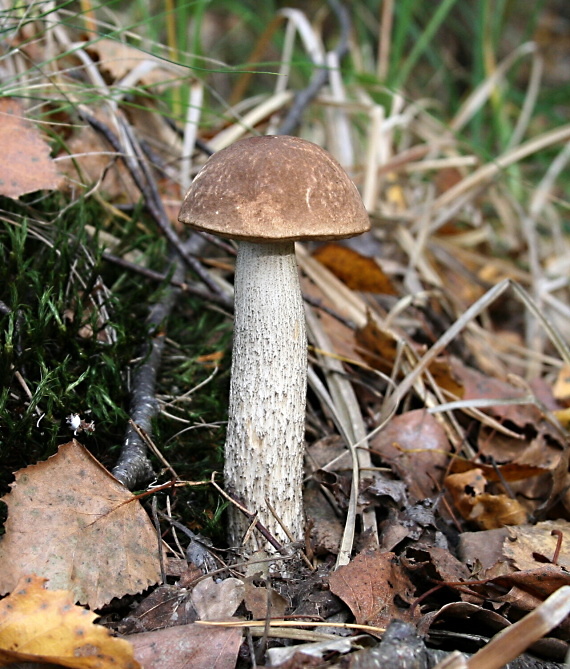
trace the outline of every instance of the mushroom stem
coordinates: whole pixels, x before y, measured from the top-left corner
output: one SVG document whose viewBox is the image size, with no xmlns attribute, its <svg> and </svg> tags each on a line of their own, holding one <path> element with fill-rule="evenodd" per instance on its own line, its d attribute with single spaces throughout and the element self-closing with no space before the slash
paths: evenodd
<svg viewBox="0 0 570 669">
<path fill-rule="evenodd" d="M 297 541 L 303 538 L 304 525 L 302 493 L 307 364 L 307 346 L 304 311 L 293 242 L 256 243 L 241 241 L 239 245 L 235 273 L 235 321 L 228 424 L 225 452 L 225 480 L 227 488 L 253 512 L 258 512 L 260 520 L 278 540 L 285 542 L 289 540 L 267 507 L 266 498 Z M 239 546 L 249 525 L 248 521 L 238 510 L 230 509 L 230 542 Z"/>
</svg>

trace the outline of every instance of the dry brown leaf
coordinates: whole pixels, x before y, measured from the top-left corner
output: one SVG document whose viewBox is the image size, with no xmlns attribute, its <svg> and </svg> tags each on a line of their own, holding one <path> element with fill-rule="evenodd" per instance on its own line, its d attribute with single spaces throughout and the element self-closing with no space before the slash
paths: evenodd
<svg viewBox="0 0 570 669">
<path fill-rule="evenodd" d="M 330 243 L 320 247 L 313 253 L 314 257 L 352 290 L 392 295 L 396 295 L 397 293 L 388 277 L 373 258 L 364 256 L 350 248 L 334 243 Z"/>
<path fill-rule="evenodd" d="M 246 607 L 251 613 L 254 619 L 263 620 L 267 617 L 279 618 L 283 617 L 288 606 L 288 601 L 274 589 L 268 586 L 256 586 L 254 583 L 254 577 L 249 577 L 244 580 L 245 588 L 244 602 Z"/>
<path fill-rule="evenodd" d="M 370 448 L 399 475 L 406 484 L 413 503 L 432 497 L 439 491 L 438 486 L 443 480 L 443 474 L 450 460 L 448 453 L 451 447 L 444 430 L 433 416 L 422 410 L 414 410 L 393 418 L 384 429 L 370 442 Z"/>
<path fill-rule="evenodd" d="M 186 625 L 196 621 L 198 616 L 190 600 L 190 592 L 178 582 L 176 585 L 166 584 L 161 585 L 154 589 L 141 601 L 135 607 L 129 614 L 118 623 L 117 630 L 121 635 L 146 632 L 177 625 Z M 199 571 L 195 573 L 194 579 L 199 577 L 203 574 Z"/>
<path fill-rule="evenodd" d="M 386 330 L 382 330 L 372 319 L 369 319 L 365 326 L 355 331 L 355 339 L 357 344 L 356 351 L 371 367 L 387 374 L 391 373 L 397 355 L 398 345 L 398 341 L 394 334 Z"/>
<path fill-rule="evenodd" d="M 76 669 L 105 669 L 112 666 L 118 669 L 140 669 L 139 663 L 134 659 L 132 646 L 125 640 L 112 637 L 108 628 L 94 624 L 97 615 L 74 604 L 72 595 L 69 591 L 54 590 L 48 591 L 44 589 L 45 579 L 27 575 L 19 581 L 13 593 L 0 602 L 0 666 L 17 662 L 30 662 L 51 663 Z"/>
<path fill-rule="evenodd" d="M 145 61 L 151 61 L 158 62 L 158 59 L 142 50 L 123 42 L 116 40 L 101 38 L 87 45 L 86 50 L 91 54 L 98 58 L 100 69 L 110 75 L 111 78 L 116 80 L 121 79 L 138 66 Z M 149 81 L 149 73 L 145 75 L 144 83 L 147 84 L 157 81 L 164 81 L 165 77 L 165 71 L 159 68 L 159 73 L 151 74 L 152 78 Z"/>
<path fill-rule="evenodd" d="M 494 567 L 500 562 L 505 563 L 502 548 L 504 540 L 508 536 L 509 528 L 505 527 L 491 530 L 471 532 L 463 532 L 459 535 L 458 554 L 462 561 L 473 568 L 473 576 L 476 578 L 482 577 L 490 569 Z M 510 566 L 506 571 L 511 571 Z"/>
<path fill-rule="evenodd" d="M 366 624 L 378 627 L 386 627 L 394 618 L 411 622 L 410 606 L 414 599 L 414 587 L 393 553 L 374 550 L 360 553 L 348 564 L 341 567 L 330 575 L 329 582 L 331 591 L 349 606 L 358 624 Z"/>
<path fill-rule="evenodd" d="M 483 471 L 479 467 L 465 472 L 446 476 L 445 485 L 453 499 L 455 506 L 464 519 L 475 523 L 484 530 L 494 529 L 507 525 L 516 525 L 526 522 L 527 515 L 524 509 L 518 501 L 504 494 L 492 494 L 485 491 L 487 481 L 483 475 Z"/>
<path fill-rule="evenodd" d="M 483 473 L 487 481 L 492 482 L 506 481 L 511 482 L 521 481 L 542 475 L 548 472 L 547 466 L 538 466 L 527 464 L 512 463 L 492 466 L 480 463 L 476 463 L 460 458 L 453 458 L 450 469 L 452 473 L 461 473 L 477 469 Z"/>
<path fill-rule="evenodd" d="M 0 593 L 12 592 L 21 576 L 33 573 L 49 579 L 49 589 L 72 590 L 75 600 L 97 609 L 116 597 L 140 592 L 160 580 L 160 574 L 156 534 L 149 517 L 134 496 L 122 486 L 78 441 L 74 440 L 60 447 L 59 452 L 45 461 L 18 471 L 10 493 L 2 499 L 8 506 L 6 533 L 0 543 Z"/>
<path fill-rule="evenodd" d="M 57 189 L 61 181 L 54 162 L 50 156 L 50 148 L 38 129 L 25 117 L 24 107 L 18 101 L 11 98 L 0 98 L 0 145 L 2 149 L 2 159 L 0 163 L 0 194 L 15 199 L 27 193 L 42 190 L 50 190 Z"/>
<path fill-rule="evenodd" d="M 467 566 L 459 560 L 447 549 L 435 546 L 425 545 L 418 547 L 411 546 L 407 548 L 403 562 L 406 566 L 412 569 L 416 575 L 424 572 L 427 578 L 433 580 L 433 573 L 442 581 L 453 582 L 468 581 L 471 575 Z"/>
<path fill-rule="evenodd" d="M 503 421 L 508 421 L 520 429 L 530 425 L 538 431 L 539 427 L 544 420 L 544 416 L 538 407 L 532 403 L 518 404 L 501 404 L 501 400 L 523 398 L 527 395 L 527 391 L 502 380 L 485 374 L 463 364 L 456 358 L 452 358 L 453 373 L 464 388 L 463 400 L 478 399 L 489 399 L 496 400 L 496 404 L 484 410 L 491 415 Z"/>
<path fill-rule="evenodd" d="M 558 520 L 540 522 L 535 525 L 522 525 L 508 529 L 508 535 L 504 541 L 502 547 L 504 556 L 509 559 L 518 570 L 529 570 L 538 568 L 546 562 L 551 562 L 555 554 L 559 538 L 551 533 L 554 531 L 562 534 L 562 548 L 557 560 L 558 565 L 570 570 L 570 556 L 568 552 L 568 543 L 570 539 L 570 522 L 558 518 Z"/>
<path fill-rule="evenodd" d="M 195 624 L 189 624 L 133 635 L 127 638 L 134 646 L 136 658 L 145 669 L 234 669 L 242 639 L 242 630 L 238 628 L 206 627 Z"/>
<path fill-rule="evenodd" d="M 243 581 L 239 579 L 230 577 L 217 584 L 211 576 L 198 583 L 193 589 L 191 595 L 191 601 L 198 615 L 200 620 L 214 620 L 224 618 L 228 618 L 233 615 L 243 599 L 245 587 Z"/>
</svg>

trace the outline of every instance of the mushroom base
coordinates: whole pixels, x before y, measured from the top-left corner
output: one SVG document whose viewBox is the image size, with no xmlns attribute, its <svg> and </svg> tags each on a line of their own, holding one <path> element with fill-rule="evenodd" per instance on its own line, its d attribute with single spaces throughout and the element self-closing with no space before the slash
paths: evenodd
<svg viewBox="0 0 570 669">
<path fill-rule="evenodd" d="M 224 471 L 226 488 L 252 513 L 258 513 L 259 521 L 282 543 L 288 543 L 289 539 L 270 510 L 269 503 L 295 540 L 303 540 L 304 524 L 302 493 L 306 393 L 307 365 L 307 346 L 304 311 L 293 242 L 259 244 L 240 241 L 236 263 L 235 282 L 235 322 L 229 409 Z M 247 518 L 234 507 L 230 507 L 229 537 L 231 545 L 240 546 L 250 523 Z M 256 531 L 245 548 L 266 547 L 266 542 Z"/>
</svg>

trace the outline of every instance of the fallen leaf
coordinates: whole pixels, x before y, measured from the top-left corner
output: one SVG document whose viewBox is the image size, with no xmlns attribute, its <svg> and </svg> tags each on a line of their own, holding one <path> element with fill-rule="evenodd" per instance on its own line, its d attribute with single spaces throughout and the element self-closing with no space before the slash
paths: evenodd
<svg viewBox="0 0 570 669">
<path fill-rule="evenodd" d="M 485 490 L 487 482 L 480 467 L 466 472 L 448 475 L 445 479 L 445 485 L 452 497 L 456 508 L 467 521 L 476 523 L 479 527 L 485 530 L 499 528 L 505 525 L 516 525 L 526 522 L 528 516 L 521 504 L 516 500 L 504 494 L 491 494 Z"/>
<path fill-rule="evenodd" d="M 414 587 L 393 553 L 374 550 L 360 553 L 348 564 L 341 567 L 330 575 L 329 582 L 331 591 L 345 602 L 351 610 L 358 624 L 366 624 L 378 627 L 386 627 L 393 618 L 411 622 L 413 617 L 409 610 L 414 598 Z"/>
<path fill-rule="evenodd" d="M 72 590 L 75 600 L 97 610 L 113 598 L 140 592 L 160 580 L 160 573 L 156 534 L 150 519 L 136 498 L 121 484 L 75 439 L 59 448 L 58 453 L 47 460 L 16 472 L 11 492 L 1 499 L 8 505 L 8 519 L 5 526 L 6 532 L 0 543 L 0 593 L 12 592 L 21 576 L 33 573 L 49 579 L 49 589 Z"/>
<path fill-rule="evenodd" d="M 191 600 L 200 620 L 213 620 L 231 617 L 243 600 L 245 587 L 243 581 L 232 577 L 226 579 L 219 583 L 215 582 L 211 576 L 196 584 L 191 593 Z"/>
<path fill-rule="evenodd" d="M 514 567 L 521 571 L 539 568 L 553 559 L 558 543 L 558 536 L 552 535 L 553 531 L 560 532 L 562 536 L 562 547 L 556 564 L 570 571 L 570 557 L 568 553 L 568 543 L 570 539 L 570 522 L 561 519 L 553 521 L 546 521 L 540 522 L 535 525 L 520 525 L 516 527 L 509 528 L 508 535 L 503 543 L 503 555 L 510 560 Z"/>
<path fill-rule="evenodd" d="M 0 146 L 2 146 L 2 159 L 0 163 L 0 194 L 15 199 L 27 193 L 43 190 L 52 190 L 58 188 L 61 178 L 50 155 L 50 148 L 38 129 L 26 118 L 23 105 L 11 98 L 5 97 L 0 99 Z"/>
<path fill-rule="evenodd" d="M 473 532 L 464 532 L 459 535 L 458 554 L 462 561 L 473 568 L 474 578 L 479 578 L 503 559 L 503 543 L 509 532 L 509 528 L 505 527 L 490 530 Z"/>
<path fill-rule="evenodd" d="M 262 620 L 269 616 L 275 618 L 279 618 L 283 617 L 288 606 L 288 602 L 285 598 L 272 588 L 268 586 L 255 586 L 253 577 L 247 577 L 244 582 L 245 588 L 244 602 L 246 607 L 252 614 L 254 619 Z"/>
<path fill-rule="evenodd" d="M 485 408 L 484 411 L 505 422 L 507 421 L 521 430 L 527 426 L 531 426 L 538 430 L 539 426 L 544 420 L 544 416 L 538 407 L 530 401 L 522 404 L 503 404 L 500 400 L 523 399 L 528 395 L 527 391 L 500 379 L 485 374 L 465 365 L 456 358 L 452 358 L 452 367 L 454 376 L 464 388 L 463 400 L 480 399 L 489 399 L 496 400 L 496 404 Z"/>
<path fill-rule="evenodd" d="M 330 243 L 320 247 L 313 253 L 313 257 L 326 267 L 350 289 L 355 290 L 380 294 L 396 295 L 397 293 L 388 277 L 382 270 L 374 258 L 364 256 L 350 248 L 334 243 Z"/>
<path fill-rule="evenodd" d="M 134 648 L 136 658 L 145 669 L 234 669 L 242 639 L 242 630 L 238 628 L 206 627 L 195 624 L 188 624 L 155 631 L 132 635 L 128 637 Z"/>
<path fill-rule="evenodd" d="M 398 341 L 395 335 L 387 330 L 383 330 L 370 318 L 365 326 L 355 331 L 356 349 L 357 353 L 373 368 L 387 374 L 391 374 L 398 352 Z"/>
<path fill-rule="evenodd" d="M 126 617 L 121 620 L 117 627 L 117 631 L 121 634 L 129 634 L 147 632 L 172 626 L 190 624 L 197 620 L 198 616 L 190 600 L 190 591 L 179 585 L 163 584 L 150 592 Z M 197 576 L 202 576 L 200 571 Z"/>
<path fill-rule="evenodd" d="M 443 480 L 443 474 L 449 462 L 450 443 L 443 429 L 434 416 L 423 410 L 413 410 L 393 418 L 388 424 L 370 443 L 371 450 L 393 469 L 406 484 L 413 503 L 431 497 L 438 493 Z"/>
<path fill-rule="evenodd" d="M 99 68 L 115 80 L 121 79 L 144 63 L 160 65 L 161 61 L 150 53 L 121 41 L 107 38 L 100 38 L 86 45 L 86 51 L 91 55 L 97 56 Z M 140 80 L 147 86 L 153 83 L 163 83 L 168 75 L 165 69 L 160 67 L 145 73 Z"/>
<path fill-rule="evenodd" d="M 93 623 L 98 615 L 74 605 L 72 593 L 60 590 L 44 590 L 45 579 L 34 576 L 25 576 L 18 582 L 13 593 L 0 602 L 0 664 L 4 666 L 16 662 L 30 662 L 51 663 L 77 669 L 105 669 L 112 666 L 118 669 L 140 669 L 140 665 L 134 658 L 132 645 L 124 640 L 113 637 L 107 628 Z"/>
<path fill-rule="evenodd" d="M 449 550 L 435 546 L 426 545 L 422 547 L 417 547 L 411 546 L 406 549 L 405 557 L 403 559 L 404 564 L 416 574 L 424 572 L 427 578 L 433 581 L 435 573 L 440 581 L 449 582 L 467 581 L 471 575 L 469 570 L 466 565 L 455 557 Z"/>
</svg>

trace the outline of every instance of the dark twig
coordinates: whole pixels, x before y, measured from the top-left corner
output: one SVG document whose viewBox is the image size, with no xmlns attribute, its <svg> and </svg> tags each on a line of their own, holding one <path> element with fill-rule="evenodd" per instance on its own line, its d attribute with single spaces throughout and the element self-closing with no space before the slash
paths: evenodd
<svg viewBox="0 0 570 669">
<path fill-rule="evenodd" d="M 293 134 L 300 123 L 305 110 L 311 102 L 318 94 L 322 87 L 327 83 L 329 77 L 328 68 L 324 67 L 315 71 L 308 86 L 296 94 L 293 104 L 283 122 L 276 132 L 279 135 L 286 135 Z M 348 11 L 338 0 L 329 0 L 329 4 L 331 8 L 336 15 L 341 29 L 341 33 L 338 44 L 333 52 L 336 56 L 339 63 L 348 51 L 348 45 L 351 23 Z"/>
<path fill-rule="evenodd" d="M 167 280 L 167 275 L 163 273 L 130 262 L 121 257 L 115 255 L 108 252 L 104 252 L 102 257 L 105 260 L 123 268 L 141 275 L 153 281 L 160 283 Z M 179 289 L 183 292 L 188 293 L 209 302 L 212 302 L 221 306 L 228 308 L 227 300 L 219 295 L 211 292 L 196 283 L 175 281 L 173 278 L 169 280 L 170 285 Z"/>
<path fill-rule="evenodd" d="M 211 482 L 215 489 L 245 515 L 247 519 L 251 521 L 254 529 L 258 530 L 265 540 L 269 543 L 278 551 L 282 553 L 286 550 L 261 522 L 257 518 L 257 514 L 252 513 L 231 495 L 220 487 L 215 481 L 216 472 L 212 472 Z"/>
<path fill-rule="evenodd" d="M 147 346 L 143 361 L 135 371 L 132 382 L 130 416 L 133 422 L 140 426 L 149 436 L 152 432 L 151 420 L 158 412 L 158 405 L 155 395 L 155 384 L 165 342 L 165 333 L 164 326 L 180 292 L 180 288 L 168 287 L 164 292 L 162 300 L 152 306 L 146 322 L 151 332 L 151 339 Z M 127 427 L 119 460 L 111 473 L 128 488 L 132 489 L 141 483 L 146 481 L 154 475 L 153 469 L 147 456 L 147 445 L 130 423 Z M 184 275 L 184 269 L 180 260 L 174 258 L 173 281 L 180 282 Z"/>
<path fill-rule="evenodd" d="M 152 513 L 153 523 L 155 527 L 158 544 L 158 549 L 159 561 L 161 573 L 161 582 L 166 584 L 166 571 L 164 561 L 164 553 L 162 543 L 162 538 L 160 528 L 160 523 L 158 517 L 157 501 L 157 497 L 153 495 L 152 502 Z"/>
<path fill-rule="evenodd" d="M 171 245 L 181 257 L 185 263 L 208 287 L 211 291 L 219 295 L 221 299 L 226 301 L 226 307 L 231 301 L 223 292 L 218 285 L 210 276 L 197 259 L 193 257 L 185 250 L 182 242 L 171 225 L 158 191 L 155 181 L 139 148 L 129 125 L 122 120 L 120 116 L 117 117 L 125 136 L 128 140 L 129 147 L 123 146 L 117 136 L 105 125 L 83 108 L 81 108 L 81 115 L 94 129 L 102 135 L 121 156 L 134 181 L 144 198 L 147 209 Z"/>
</svg>

